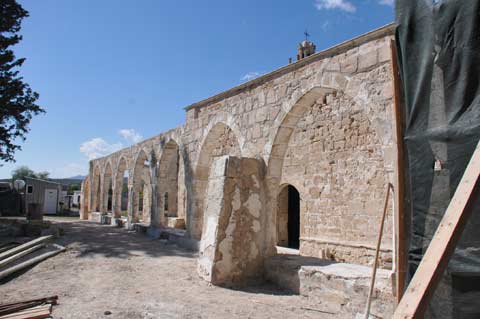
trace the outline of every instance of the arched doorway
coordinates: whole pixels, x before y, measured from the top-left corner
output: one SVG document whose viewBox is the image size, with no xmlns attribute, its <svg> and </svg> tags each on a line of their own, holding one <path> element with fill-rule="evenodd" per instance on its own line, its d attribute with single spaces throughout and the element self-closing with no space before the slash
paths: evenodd
<svg viewBox="0 0 480 319">
<path fill-rule="evenodd" d="M 116 172 L 114 202 L 113 208 L 115 209 L 114 213 L 116 217 L 127 216 L 128 204 L 128 183 L 129 173 L 127 167 L 127 163 L 124 157 L 121 157 L 117 166 Z"/>
<path fill-rule="evenodd" d="M 278 116 L 276 121 L 278 125 L 277 132 L 270 137 L 274 138 L 270 142 L 272 146 L 268 159 L 267 174 L 266 178 L 268 186 L 268 190 L 272 200 L 269 204 L 269 208 L 276 213 L 267 216 L 267 227 L 272 231 L 268 231 L 266 240 L 269 249 L 275 250 L 275 245 L 289 247 L 288 232 L 288 188 L 281 187 L 283 183 L 293 179 L 286 179 L 283 175 L 286 154 L 288 149 L 291 137 L 299 122 L 312 106 L 318 101 L 326 100 L 327 96 L 336 92 L 334 89 L 323 87 L 315 87 L 296 100 L 288 110 L 282 110 L 282 114 Z M 300 246 L 295 243 L 291 243 L 291 246 Z M 297 168 L 302 167 L 302 165 L 297 165 Z M 284 210 L 283 215 L 280 209 Z M 283 200 L 285 203 L 278 202 Z"/>
<path fill-rule="evenodd" d="M 104 176 L 103 180 L 104 186 L 103 209 L 107 212 L 111 212 L 112 211 L 113 197 L 113 170 L 111 165 L 110 162 L 108 162 L 104 172 Z"/>
<path fill-rule="evenodd" d="M 149 159 L 145 151 L 141 150 L 139 154 L 135 163 L 134 173 L 133 180 L 133 222 L 149 222 L 150 218 L 151 196 L 150 167 Z"/>
<path fill-rule="evenodd" d="M 300 245 L 300 195 L 297 189 L 291 185 L 285 185 L 281 190 L 278 196 L 277 203 L 278 207 L 277 210 L 278 214 L 277 219 L 277 245 L 294 249 L 299 249 Z"/>
<path fill-rule="evenodd" d="M 157 196 L 159 204 L 158 206 L 159 212 L 159 220 L 156 222 L 165 223 L 166 219 L 170 217 L 178 217 L 179 205 L 178 197 L 179 191 L 179 177 L 180 161 L 179 146 L 174 140 L 170 140 L 165 146 L 162 153 L 159 163 L 158 180 L 157 184 L 158 189 Z"/>
<path fill-rule="evenodd" d="M 92 198 L 91 211 L 96 212 L 100 212 L 101 208 L 101 178 L 100 169 L 97 165 L 94 169 L 93 177 L 92 190 Z"/>
</svg>

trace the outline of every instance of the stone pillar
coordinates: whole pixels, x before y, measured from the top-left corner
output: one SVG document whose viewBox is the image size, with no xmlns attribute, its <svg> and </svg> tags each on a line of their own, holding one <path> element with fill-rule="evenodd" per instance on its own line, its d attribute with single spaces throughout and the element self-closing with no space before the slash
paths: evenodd
<svg viewBox="0 0 480 319">
<path fill-rule="evenodd" d="M 263 276 L 263 267 L 266 248 L 265 243 L 266 218 L 265 209 L 265 202 L 264 163 L 256 159 L 225 156 L 214 160 L 211 170 L 206 196 L 202 239 L 200 243 L 200 248 L 198 264 L 198 272 L 201 277 L 212 284 L 226 286 L 238 286 L 247 284 Z"/>
<path fill-rule="evenodd" d="M 117 194 L 116 188 L 117 189 L 116 185 L 113 185 L 112 188 L 112 213 L 111 224 L 114 225 L 116 224 L 115 219 L 119 217 L 118 212 L 117 214 L 118 209 L 117 206 L 117 202 L 116 198 Z"/>
<path fill-rule="evenodd" d="M 158 212 L 158 198 L 157 191 L 158 193 L 157 182 L 157 173 L 158 169 L 157 164 L 157 160 L 154 152 L 152 151 L 150 158 L 150 165 L 149 169 L 150 179 L 150 195 L 149 193 L 150 199 L 150 212 L 149 210 L 150 226 L 153 227 L 158 227 L 158 218 L 157 220 Z"/>
<path fill-rule="evenodd" d="M 83 220 L 88 220 L 88 214 L 90 203 L 90 192 L 89 181 L 89 177 L 87 177 L 81 184 L 81 191 L 80 212 L 80 219 Z"/>
<path fill-rule="evenodd" d="M 90 172 L 89 178 L 91 179 L 89 191 L 89 196 L 88 211 L 92 212 L 94 211 L 95 199 L 94 193 L 95 185 L 95 179 L 92 175 Z"/>
<path fill-rule="evenodd" d="M 132 185 L 128 185 L 128 196 L 127 215 L 127 229 L 129 229 L 129 230 L 133 228 L 134 205 L 134 186 Z"/>
<path fill-rule="evenodd" d="M 105 188 L 104 185 L 104 178 L 101 178 L 100 176 L 100 195 L 96 197 L 100 197 L 97 200 L 99 204 L 98 203 L 99 211 L 100 212 L 105 212 L 104 205 Z"/>
</svg>

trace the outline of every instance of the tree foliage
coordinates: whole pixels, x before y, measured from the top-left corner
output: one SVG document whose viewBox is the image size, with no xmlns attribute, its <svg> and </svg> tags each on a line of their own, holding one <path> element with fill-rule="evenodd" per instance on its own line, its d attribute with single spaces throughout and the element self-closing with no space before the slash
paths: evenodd
<svg viewBox="0 0 480 319">
<path fill-rule="evenodd" d="M 13 171 L 12 172 L 12 181 L 19 180 L 23 180 L 26 178 L 24 177 L 29 177 L 41 179 L 48 179 L 50 173 L 46 172 L 42 172 L 36 173 L 27 166 L 19 166 Z"/>
<path fill-rule="evenodd" d="M 29 13 L 20 6 L 15 0 L 0 0 L 0 162 L 14 162 L 14 153 L 22 148 L 17 142 L 24 141 L 29 130 L 29 125 L 33 116 L 45 111 L 35 103 L 39 96 L 38 93 L 34 92 L 19 74 L 19 69 L 23 64 L 25 60 L 24 58 L 17 59 L 10 47 L 19 42 L 23 37 L 17 33 L 21 30 L 21 22 L 23 18 L 28 17 Z"/>
</svg>

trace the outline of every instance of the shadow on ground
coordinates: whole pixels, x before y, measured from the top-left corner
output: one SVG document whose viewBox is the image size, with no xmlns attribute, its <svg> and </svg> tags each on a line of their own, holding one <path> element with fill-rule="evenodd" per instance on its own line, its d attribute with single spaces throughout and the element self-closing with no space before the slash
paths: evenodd
<svg viewBox="0 0 480 319">
<path fill-rule="evenodd" d="M 93 255 L 102 255 L 109 258 L 121 258 L 126 259 L 139 256 L 159 257 L 166 256 L 177 256 L 189 258 L 196 258 L 196 253 L 188 251 L 164 240 L 152 239 L 144 235 L 132 231 L 107 225 L 102 225 L 86 221 L 64 222 L 55 222 L 64 230 L 64 235 L 56 242 L 78 252 L 77 257 L 82 258 L 87 258 Z"/>
</svg>

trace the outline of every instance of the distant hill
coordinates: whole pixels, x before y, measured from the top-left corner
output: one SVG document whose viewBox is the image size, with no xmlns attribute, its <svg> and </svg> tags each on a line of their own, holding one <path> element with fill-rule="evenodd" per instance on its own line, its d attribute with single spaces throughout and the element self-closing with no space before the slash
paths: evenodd
<svg viewBox="0 0 480 319">
<path fill-rule="evenodd" d="M 49 178 L 49 180 L 63 185 L 69 185 L 67 186 L 74 185 L 79 185 L 81 184 L 83 179 L 73 178 L 65 178 L 61 179 L 53 178 Z"/>
<path fill-rule="evenodd" d="M 81 180 L 83 181 L 86 177 L 87 176 L 78 175 L 76 176 L 75 176 L 67 178 L 65 179 L 70 179 Z"/>
</svg>

